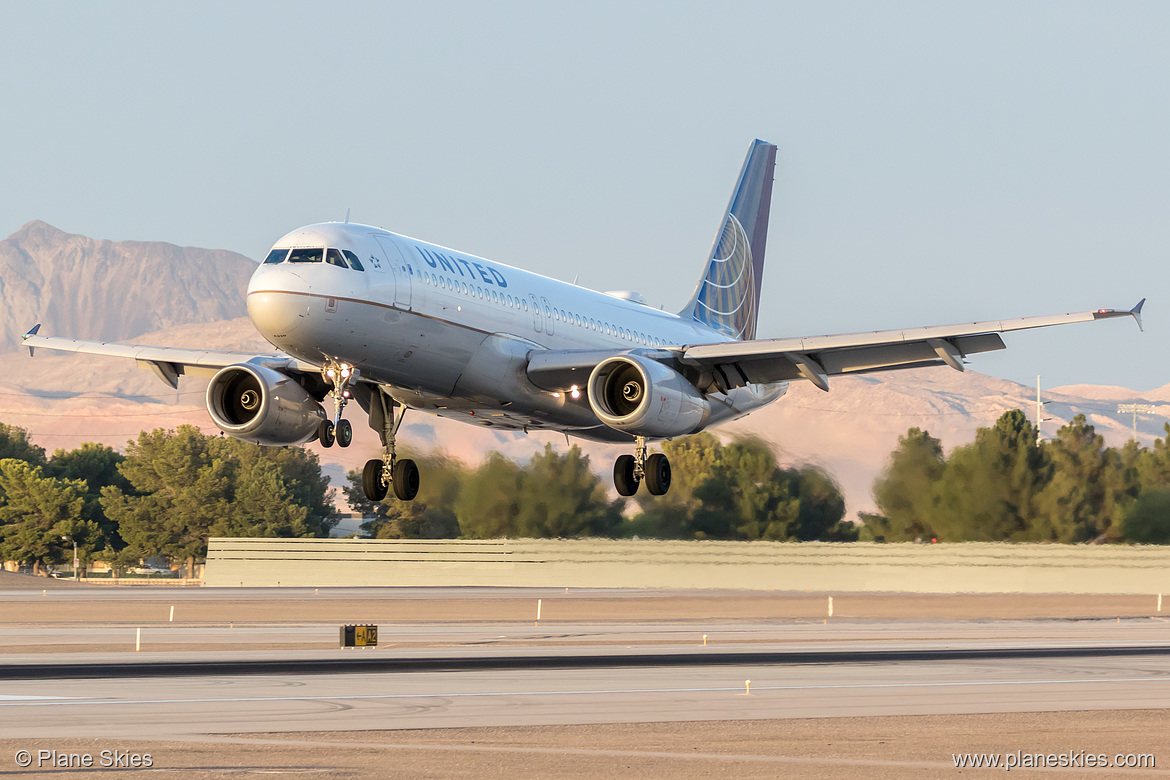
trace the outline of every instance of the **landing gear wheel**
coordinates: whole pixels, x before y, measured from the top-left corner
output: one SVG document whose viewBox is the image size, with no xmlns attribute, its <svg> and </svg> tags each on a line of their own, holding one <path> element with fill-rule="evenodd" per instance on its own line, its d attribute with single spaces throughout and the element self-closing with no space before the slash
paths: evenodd
<svg viewBox="0 0 1170 780">
<path fill-rule="evenodd" d="M 362 480 L 364 493 L 367 499 L 374 502 L 381 502 L 387 496 L 387 486 L 382 482 L 383 460 L 377 459 L 367 461 L 363 469 Z"/>
<path fill-rule="evenodd" d="M 405 501 L 413 500 L 417 494 L 420 486 L 420 478 L 419 471 L 414 461 L 409 459 L 396 461 L 393 470 L 393 486 L 396 497 L 400 500 Z"/>
<path fill-rule="evenodd" d="M 342 419 L 337 424 L 335 428 L 335 432 L 337 443 L 340 447 L 348 447 L 352 440 L 353 433 L 351 424 L 348 420 Z"/>
<path fill-rule="evenodd" d="M 331 421 L 325 420 L 320 423 L 318 429 L 318 437 L 322 446 L 326 448 L 332 447 L 335 440 L 335 430 L 334 425 Z"/>
<path fill-rule="evenodd" d="M 616 460 L 614 468 L 614 483 L 619 496 L 632 496 L 638 491 L 639 481 L 635 475 L 635 460 L 634 456 L 628 454 L 619 456 Z"/>
<path fill-rule="evenodd" d="M 667 457 L 660 453 L 655 453 L 647 459 L 645 467 L 645 480 L 650 493 L 657 496 L 664 495 L 668 492 L 671 481 L 671 468 Z"/>
</svg>

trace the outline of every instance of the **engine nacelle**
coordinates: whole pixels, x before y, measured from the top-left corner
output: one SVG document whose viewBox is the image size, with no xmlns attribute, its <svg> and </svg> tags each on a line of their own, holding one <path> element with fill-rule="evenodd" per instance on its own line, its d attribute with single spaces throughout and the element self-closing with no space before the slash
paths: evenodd
<svg viewBox="0 0 1170 780">
<path fill-rule="evenodd" d="M 214 423 L 225 433 L 236 438 L 262 445 L 293 445 L 308 442 L 316 437 L 319 423 L 327 418 L 325 410 L 300 384 L 278 370 L 251 364 L 236 364 L 222 369 L 213 377 L 207 389 L 206 402 L 208 411 Z"/>
<path fill-rule="evenodd" d="M 702 427 L 710 413 L 709 403 L 683 376 L 669 367 L 654 360 L 636 355 L 621 355 L 604 360 L 593 369 L 588 382 L 588 400 L 595 414 L 606 425 L 629 434 L 658 438 L 666 438 L 689 434 Z"/>
</svg>

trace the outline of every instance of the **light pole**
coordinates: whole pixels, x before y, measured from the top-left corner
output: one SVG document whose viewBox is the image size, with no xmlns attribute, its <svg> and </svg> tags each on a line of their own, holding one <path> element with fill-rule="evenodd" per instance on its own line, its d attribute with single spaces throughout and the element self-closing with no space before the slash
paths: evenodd
<svg viewBox="0 0 1170 780">
<path fill-rule="evenodd" d="M 73 578 L 75 581 L 79 581 L 79 561 L 77 543 L 75 539 L 70 536 L 62 536 L 62 541 L 72 541 L 74 554 L 73 557 Z"/>
<path fill-rule="evenodd" d="M 1156 406 L 1151 404 L 1118 404 L 1118 413 L 1132 413 L 1132 421 L 1133 438 L 1136 439 L 1136 418 L 1139 413 L 1146 414 L 1156 412 Z"/>
</svg>

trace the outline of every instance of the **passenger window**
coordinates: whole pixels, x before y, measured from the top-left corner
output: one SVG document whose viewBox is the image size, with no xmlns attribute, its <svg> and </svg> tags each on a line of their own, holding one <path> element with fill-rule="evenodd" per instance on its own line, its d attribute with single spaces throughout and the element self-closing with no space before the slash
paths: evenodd
<svg viewBox="0 0 1170 780">
<path fill-rule="evenodd" d="M 358 271 L 364 271 L 364 268 L 355 253 L 348 250 L 342 250 L 342 252 L 349 263 L 350 267 Z"/>
<path fill-rule="evenodd" d="M 288 253 L 289 249 L 273 249 L 262 263 L 265 264 L 278 264 L 284 261 Z"/>
<path fill-rule="evenodd" d="M 301 249 L 293 249 L 290 253 L 288 259 L 288 263 L 311 263 L 322 262 L 324 253 L 323 248 L 303 248 Z"/>
<path fill-rule="evenodd" d="M 325 263 L 349 270 L 348 266 L 340 251 L 334 248 L 329 248 L 326 251 Z"/>
</svg>

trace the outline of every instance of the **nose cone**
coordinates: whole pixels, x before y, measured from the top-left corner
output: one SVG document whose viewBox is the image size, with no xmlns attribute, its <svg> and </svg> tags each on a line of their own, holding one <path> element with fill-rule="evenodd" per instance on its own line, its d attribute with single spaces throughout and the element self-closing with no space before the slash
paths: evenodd
<svg viewBox="0 0 1170 780">
<path fill-rule="evenodd" d="M 307 284 L 298 274 L 279 267 L 261 267 L 254 274 L 249 284 L 247 299 L 248 314 L 257 330 L 269 341 L 277 343 L 302 325 L 308 313 L 309 298 L 301 293 L 307 292 Z"/>
<path fill-rule="evenodd" d="M 270 292 L 257 292 L 249 294 L 247 301 L 247 308 L 249 316 L 257 330 L 270 341 L 279 340 L 296 330 L 303 322 L 308 312 L 306 298 L 288 293 Z"/>
</svg>

